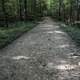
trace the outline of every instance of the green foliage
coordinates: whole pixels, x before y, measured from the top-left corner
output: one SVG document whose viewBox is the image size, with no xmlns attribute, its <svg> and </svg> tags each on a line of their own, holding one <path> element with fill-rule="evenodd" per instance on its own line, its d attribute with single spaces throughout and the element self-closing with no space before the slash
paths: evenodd
<svg viewBox="0 0 80 80">
<path fill-rule="evenodd" d="M 43 16 L 43 12 L 48 9 L 47 8 L 46 5 L 47 7 L 46 2 L 47 1 L 43 0 L 4 0 L 4 5 L 2 4 L 2 0 L 0 2 L 0 20 L 2 18 L 3 20 L 3 17 L 7 16 L 8 19 L 7 20 L 11 19 L 10 20 L 14 18 L 16 19 L 17 17 L 18 19 L 21 13 L 22 18 L 25 18 L 26 16 L 24 15 L 28 15 L 27 16 L 27 20 L 29 17 L 32 18 L 30 17 L 35 18 L 42 16 Z M 5 9 L 3 12 L 3 5 Z M 26 4 L 26 8 L 25 9 L 25 4 Z M 26 3 L 24 2 L 26 1 Z M 25 12 L 26 10 L 26 14 Z M 5 14 L 6 12 L 6 16 Z"/>
<path fill-rule="evenodd" d="M 61 28 L 69 34 L 73 41 L 74 40 L 79 47 L 80 45 L 80 28 L 77 26 L 67 26 L 65 27 L 61 26 Z"/>
<path fill-rule="evenodd" d="M 80 7 L 79 2 L 80 4 L 79 0 L 0 0 L 0 27 L 1 25 L 0 32 L 0 40 L 1 46 L 3 43 L 3 46 L 6 42 L 9 43 L 7 42 L 14 39 L 12 38 L 16 38 L 17 37 L 13 35 L 18 34 L 20 35 L 22 32 L 26 32 L 24 31 L 30 29 L 23 26 L 25 26 L 29 23 L 26 24 L 25 22 L 24 25 L 21 21 L 19 24 L 18 20 L 19 22 L 20 20 L 26 22 L 26 21 L 28 22 L 29 20 L 33 20 L 31 21 L 35 20 L 35 21 L 46 15 L 49 15 L 56 18 L 57 19 L 64 21 L 68 23 L 68 22 L 71 23 L 69 22 L 73 23 L 77 20 L 80 20 Z M 13 27 L 13 28 L 11 27 L 10 29 L 10 25 L 11 25 L 14 24 Z M 14 23 L 17 22 L 17 24 Z M 7 27 L 4 27 L 5 26 Z"/>
<path fill-rule="evenodd" d="M 35 24 L 32 22 L 28 22 L 32 20 L 33 21 L 35 21 L 41 19 L 41 17 L 42 17 L 45 10 L 47 10 L 46 3 L 46 1 L 44 0 L 0 0 L 0 48 L 1 48 L 13 41 L 15 39 L 23 33 L 31 29 Z"/>
<path fill-rule="evenodd" d="M 48 0 L 50 4 L 49 13 L 49 15 L 50 13 L 52 17 L 61 18 L 60 20 L 66 21 L 70 20 L 70 22 L 75 22 L 76 20 L 80 20 L 80 4 L 79 6 L 80 2 L 79 0 Z"/>
<path fill-rule="evenodd" d="M 6 28 L 3 27 L 3 29 L 1 26 L 0 31 L 0 48 L 2 48 L 6 45 L 10 43 L 14 40 L 25 32 L 29 31 L 31 29 L 35 26 L 35 23 L 31 22 L 23 23 L 25 22 L 18 22 L 13 26 L 10 25 L 10 27 L 6 29 Z"/>
</svg>

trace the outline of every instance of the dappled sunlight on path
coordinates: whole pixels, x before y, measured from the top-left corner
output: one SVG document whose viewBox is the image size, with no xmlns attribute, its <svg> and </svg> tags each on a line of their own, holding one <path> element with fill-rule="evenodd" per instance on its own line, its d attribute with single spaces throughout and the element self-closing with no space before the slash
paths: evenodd
<svg viewBox="0 0 80 80">
<path fill-rule="evenodd" d="M 60 31 L 54 31 L 55 33 L 64 34 L 66 34 L 64 32 Z"/>
<path fill-rule="evenodd" d="M 12 57 L 13 60 L 17 60 L 26 59 L 24 60 L 30 59 L 30 57 L 22 56 L 16 56 Z"/>
<path fill-rule="evenodd" d="M 56 69 L 63 70 L 69 70 L 77 68 L 77 65 L 73 65 L 67 64 L 63 64 L 61 65 L 55 66 Z"/>
<path fill-rule="evenodd" d="M 78 68 L 80 66 L 76 65 L 66 64 L 61 64 L 54 66 L 54 64 L 52 63 L 48 63 L 48 65 L 47 65 L 49 69 L 56 69 L 65 71 L 66 70 L 70 70 Z"/>
<path fill-rule="evenodd" d="M 80 53 L 78 48 L 77 50 L 77 48 L 72 40 L 68 35 L 68 34 L 61 30 L 59 24 L 57 22 L 53 22 L 53 20 L 52 19 L 47 17 L 44 21 L 40 22 L 40 24 L 36 27 L 30 31 L 26 34 L 25 34 L 21 37 L 12 43 L 12 44 L 1 50 L 0 51 L 0 71 L 1 69 L 0 75 L 2 71 L 3 73 L 4 71 L 3 78 L 4 80 L 5 75 L 8 75 L 9 79 L 8 80 L 41 80 L 80 80 Z M 2 77 L 0 77 L 0 80 L 2 80 Z M 5 72 L 8 71 L 8 73 Z M 12 70 L 12 74 L 11 72 Z M 16 76 L 16 79 L 15 78 Z"/>
</svg>

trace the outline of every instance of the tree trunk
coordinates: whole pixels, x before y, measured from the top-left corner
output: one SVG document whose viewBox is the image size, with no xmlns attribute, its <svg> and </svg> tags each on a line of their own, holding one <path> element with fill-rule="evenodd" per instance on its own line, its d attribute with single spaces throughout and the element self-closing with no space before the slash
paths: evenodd
<svg viewBox="0 0 80 80">
<path fill-rule="evenodd" d="M 77 21 L 79 21 L 79 0 L 77 0 Z"/>
<path fill-rule="evenodd" d="M 72 0 L 70 0 L 70 22 L 72 22 Z"/>
<path fill-rule="evenodd" d="M 4 14 L 4 18 L 6 19 L 4 19 L 6 27 L 8 27 L 8 17 L 6 16 L 8 16 L 6 12 L 5 6 L 5 2 L 6 1 L 2 0 L 2 9 Z"/>
<path fill-rule="evenodd" d="M 24 6 L 25 16 L 25 20 L 27 20 L 27 0 L 24 0 Z"/>
<path fill-rule="evenodd" d="M 22 5 L 21 4 L 22 0 L 19 0 L 19 12 L 20 20 L 22 21 L 23 20 L 22 13 Z"/>
<path fill-rule="evenodd" d="M 62 4 L 61 0 L 59 0 L 59 20 L 61 20 L 61 2 Z"/>
<path fill-rule="evenodd" d="M 63 13 L 64 23 L 65 21 L 65 5 L 63 3 Z"/>
</svg>

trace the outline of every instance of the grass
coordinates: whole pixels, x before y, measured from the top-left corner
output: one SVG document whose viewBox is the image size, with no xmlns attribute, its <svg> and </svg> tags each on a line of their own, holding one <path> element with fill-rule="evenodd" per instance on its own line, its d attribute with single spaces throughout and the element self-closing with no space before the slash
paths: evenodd
<svg viewBox="0 0 80 80">
<path fill-rule="evenodd" d="M 66 25 L 66 27 L 62 26 L 61 27 L 64 31 L 68 33 L 72 39 L 73 40 L 75 41 L 77 46 L 80 46 L 80 30 L 79 26 L 74 25 L 76 26 L 72 26 Z"/>
<path fill-rule="evenodd" d="M 7 45 L 20 36 L 25 32 L 27 32 L 35 26 L 36 26 L 36 23 L 32 22 L 17 22 L 13 25 L 9 25 L 9 27 L 8 28 L 2 27 L 0 27 L 0 48 L 2 48 L 6 46 Z"/>
</svg>

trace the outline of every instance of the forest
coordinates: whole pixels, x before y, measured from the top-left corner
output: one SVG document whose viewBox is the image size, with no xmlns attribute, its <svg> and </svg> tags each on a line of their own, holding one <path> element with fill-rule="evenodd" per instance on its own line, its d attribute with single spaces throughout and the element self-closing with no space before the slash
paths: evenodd
<svg viewBox="0 0 80 80">
<path fill-rule="evenodd" d="M 80 80 L 80 0 L 0 0 L 0 80 Z"/>
<path fill-rule="evenodd" d="M 30 20 L 37 19 L 39 17 L 46 16 L 48 15 L 54 17 L 59 17 L 57 18 L 64 21 L 75 22 L 80 20 L 80 1 L 78 0 L 46 0 L 48 1 L 42 0 L 1 0 L 0 3 L 0 24 L 2 23 L 1 27 L 2 26 L 6 25 L 4 26 L 8 27 L 8 23 L 13 22 L 19 21 L 22 20 L 20 21 L 26 20 L 24 21 L 29 20 L 32 19 Z"/>
<path fill-rule="evenodd" d="M 67 24 L 75 25 L 80 26 L 79 23 L 80 25 L 80 0 L 0 0 L 0 42 L 1 48 L 3 45 L 4 47 L 7 42 L 7 44 L 9 43 L 15 39 L 23 33 L 29 30 L 35 26 L 35 24 L 38 22 L 36 21 L 42 20 L 43 17 L 48 16 L 52 17 L 52 18 L 66 23 Z"/>
</svg>

